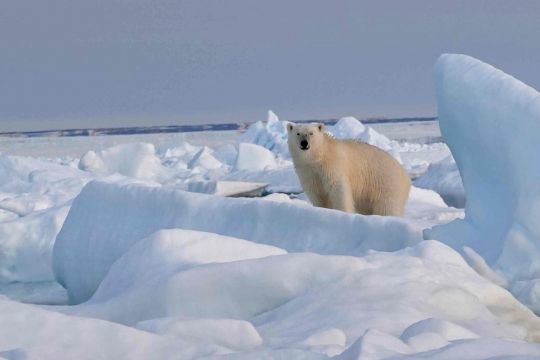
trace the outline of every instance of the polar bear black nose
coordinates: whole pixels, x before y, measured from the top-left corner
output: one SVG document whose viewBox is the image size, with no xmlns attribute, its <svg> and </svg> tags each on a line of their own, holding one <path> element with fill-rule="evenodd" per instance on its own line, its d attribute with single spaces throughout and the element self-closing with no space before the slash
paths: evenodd
<svg viewBox="0 0 540 360">
<path fill-rule="evenodd" d="M 305 150 L 309 149 L 309 145 L 307 139 L 306 141 L 305 139 L 300 142 L 300 146 L 302 150 Z"/>
</svg>

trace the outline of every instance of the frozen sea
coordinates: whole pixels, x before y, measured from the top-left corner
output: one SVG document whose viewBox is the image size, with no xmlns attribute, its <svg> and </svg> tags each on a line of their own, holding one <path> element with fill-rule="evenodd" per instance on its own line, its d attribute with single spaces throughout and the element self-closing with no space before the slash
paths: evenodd
<svg viewBox="0 0 540 360">
<path fill-rule="evenodd" d="M 150 143 L 159 148 L 177 142 L 185 141 L 193 145 L 215 147 L 219 145 L 236 143 L 242 131 L 232 130 L 228 131 L 211 131 L 133 135 L 106 135 L 62 137 L 55 136 L 33 137 L 0 137 L 0 153 L 8 155 L 14 155 L 40 157 L 57 157 L 66 156 L 79 157 L 89 150 L 102 149 L 121 144 L 141 142 Z M 374 129 L 393 140 L 408 141 L 415 143 L 430 143 L 442 141 L 437 121 L 426 121 L 418 122 L 413 121 L 405 123 L 388 123 L 369 125 Z"/>
<path fill-rule="evenodd" d="M 288 152 L 286 123 L 270 111 L 267 119 L 253 124 L 246 131 L 204 132 L 115 136 L 0 138 L 0 359 L 184 359 L 207 358 L 248 359 L 540 359 L 540 330 L 537 258 L 536 195 L 530 179 L 540 173 L 536 165 L 518 156 L 524 147 L 537 148 L 533 137 L 540 115 L 537 92 L 489 65 L 459 54 L 439 59 L 436 80 L 442 135 L 437 122 L 416 122 L 392 124 L 365 124 L 350 116 L 325 129 L 335 138 L 353 138 L 381 148 L 400 162 L 414 182 L 403 217 L 367 216 L 314 207 L 303 192 Z M 519 113 L 523 123 L 516 128 L 508 114 Z M 506 186 L 485 180 L 486 174 L 504 179 Z M 506 153 L 487 142 L 495 138 Z M 477 88 L 494 89 L 481 96 Z M 497 169 L 514 169 L 508 174 Z"/>
</svg>

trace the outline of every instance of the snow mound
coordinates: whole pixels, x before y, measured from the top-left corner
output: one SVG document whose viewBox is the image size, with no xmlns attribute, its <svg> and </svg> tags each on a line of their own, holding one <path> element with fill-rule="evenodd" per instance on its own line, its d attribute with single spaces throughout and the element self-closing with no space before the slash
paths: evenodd
<svg viewBox="0 0 540 360">
<path fill-rule="evenodd" d="M 231 319 L 211 318 L 195 319 L 173 318 L 163 318 L 159 319 L 148 320 L 138 323 L 136 327 L 143 330 L 170 337 L 181 338 L 200 344 L 216 344 L 237 351 L 245 351 L 253 349 L 261 345 L 263 341 L 255 328 L 248 321 Z"/>
<path fill-rule="evenodd" d="M 15 156 L 0 156 L 0 283 L 18 281 L 45 281 L 54 279 L 51 269 L 52 247 L 55 238 L 60 229 L 68 211 L 70 202 L 80 191 L 89 179 L 85 172 L 49 161 Z"/>
<path fill-rule="evenodd" d="M 235 261 L 203 266 L 184 266 L 181 261 L 169 261 L 165 264 L 151 267 L 147 270 L 135 272 L 130 278 L 129 272 L 141 266 L 137 263 L 140 253 L 140 248 L 133 252 L 129 252 L 115 264 L 93 297 L 87 302 L 69 309 L 74 314 L 101 318 L 130 325 L 153 318 L 173 317 L 194 318 L 222 318 L 247 319 L 275 308 L 304 293 L 313 287 L 320 287 L 344 276 L 355 258 L 345 261 L 339 257 L 323 256 L 312 254 L 298 254 L 287 256 L 273 256 L 255 260 Z M 274 248 L 269 251 L 261 249 L 251 257 L 279 254 Z M 249 256 L 235 256 L 233 251 L 229 251 L 228 259 L 249 259 Z M 143 295 L 151 289 L 153 295 L 151 299 Z M 129 289 L 123 285 L 127 278 L 135 284 L 128 283 Z M 227 256 L 217 256 L 218 260 L 227 261 Z M 225 249 L 227 244 L 216 247 L 221 250 Z M 204 255 L 199 255 L 206 262 Z M 160 254 L 160 258 L 168 255 Z M 282 281 L 286 275 L 288 280 Z"/>
<path fill-rule="evenodd" d="M 467 198 L 465 219 L 456 221 L 425 232 L 427 237 L 444 241 L 458 249 L 468 246 L 485 258 L 487 262 L 505 274 L 510 281 L 540 278 L 540 226 L 538 222 L 540 215 L 540 164 L 534 154 L 540 154 L 540 143 L 537 138 L 540 131 L 540 94 L 534 89 L 493 67 L 469 56 L 447 54 L 441 56 L 435 65 L 435 78 L 441 131 L 451 150 L 461 174 Z"/>
<path fill-rule="evenodd" d="M 49 161 L 17 156 L 0 156 L 0 211 L 13 215 L 12 219 L 25 216 L 31 213 L 64 204 L 72 199 L 80 190 L 89 179 L 86 173 L 76 169 Z"/>
<path fill-rule="evenodd" d="M 450 155 L 440 161 L 430 164 L 425 174 L 414 181 L 414 185 L 418 187 L 433 190 L 440 194 L 446 203 L 450 206 L 461 208 L 465 207 L 465 192 L 459 171 L 453 157 Z"/>
<path fill-rule="evenodd" d="M 227 262 L 285 254 L 287 252 L 275 247 L 210 233 L 178 229 L 160 230 L 135 244 L 114 263 L 92 298 L 79 313 L 92 313 L 94 317 L 98 317 L 132 325 L 138 322 L 154 318 L 160 318 L 178 314 L 171 313 L 168 294 L 172 291 L 169 279 L 175 274 L 206 264 Z M 145 295 L 151 288 L 153 295 L 150 299 Z M 200 292 L 201 300 L 205 297 Z"/>
<path fill-rule="evenodd" d="M 226 262 L 285 254 L 286 251 L 269 245 L 259 244 L 240 239 L 209 233 L 189 230 L 175 229 L 168 229 L 159 231 L 133 245 L 125 254 L 116 261 L 109 272 L 108 277 L 115 278 L 112 282 L 105 280 L 101 283 L 95 298 L 106 299 L 127 289 L 139 285 L 138 282 L 143 281 L 151 276 L 153 272 L 159 272 L 172 266 L 175 271 L 192 267 L 203 264 Z"/>
<path fill-rule="evenodd" d="M 286 126 L 288 122 L 279 120 L 276 114 L 269 110 L 267 120 L 266 122 L 259 121 L 251 125 L 244 134 L 242 134 L 239 140 L 240 143 L 251 143 L 259 145 L 266 148 L 282 158 L 288 158 L 290 157 L 288 149 L 287 138 L 287 130 Z"/>
<path fill-rule="evenodd" d="M 41 309 L 36 306 L 13 302 L 0 295 L 0 314 L 2 314 L 2 326 L 0 326 L 0 356 L 4 356 L 8 359 L 85 359 L 108 358 L 120 359 L 169 358 L 181 352 L 190 353 L 184 346 L 182 342 L 175 343 L 168 343 L 163 339 L 154 334 L 102 320 L 69 316 L 55 312 Z"/>
<path fill-rule="evenodd" d="M 328 131 L 336 138 L 341 139 L 356 139 L 369 144 L 376 146 L 389 153 L 401 162 L 401 158 L 397 149 L 396 148 L 397 144 L 389 139 L 385 136 L 377 132 L 373 129 L 362 124 L 360 121 L 353 117 L 343 117 L 333 126 L 328 127 Z"/>
<path fill-rule="evenodd" d="M 69 210 L 67 205 L 33 213 L 21 219 L 0 223 L 0 282 L 29 281 L 46 281 L 54 279 L 51 266 L 52 262 L 52 250 L 55 239 L 60 230 Z"/>
<path fill-rule="evenodd" d="M 261 146 L 255 144 L 249 143 L 240 143 L 237 157 L 235 165 L 235 170 L 263 170 L 275 168 L 277 165 L 275 157 L 273 153 L 265 148 Z"/>
<path fill-rule="evenodd" d="M 121 185 L 95 181 L 88 184 L 74 201 L 65 223 L 55 243 L 53 257 L 53 268 L 57 280 L 67 288 L 71 301 L 77 303 L 87 300 L 93 294 L 113 263 L 135 243 L 158 230 L 166 228 L 179 228 L 211 232 L 280 247 L 291 252 L 315 252 L 325 254 L 341 254 L 360 255 L 371 249 L 386 251 L 393 251 L 418 242 L 420 238 L 419 229 L 412 227 L 400 218 L 355 215 L 327 209 L 305 207 L 259 199 L 226 198 L 140 185 Z"/>
<path fill-rule="evenodd" d="M 163 175 L 164 169 L 161 164 L 161 162 L 156 153 L 154 145 L 149 143 L 134 143 L 130 144 L 124 144 L 118 145 L 102 150 L 95 151 L 91 150 L 84 154 L 81 158 L 78 167 L 82 170 L 89 171 L 100 174 L 112 174 L 116 173 L 130 177 L 146 179 L 152 179 Z"/>
</svg>

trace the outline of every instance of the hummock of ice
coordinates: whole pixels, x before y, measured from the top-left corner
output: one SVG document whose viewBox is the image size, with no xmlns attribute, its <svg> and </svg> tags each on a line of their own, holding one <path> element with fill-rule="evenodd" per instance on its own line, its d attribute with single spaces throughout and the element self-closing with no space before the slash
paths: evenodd
<svg viewBox="0 0 540 360">
<path fill-rule="evenodd" d="M 255 144 L 249 143 L 239 143 L 238 153 L 235 165 L 235 170 L 265 170 L 275 168 L 277 165 L 274 153 L 263 147 Z"/>
<path fill-rule="evenodd" d="M 328 127 L 328 131 L 336 138 L 341 139 L 356 139 L 369 144 L 373 145 L 382 149 L 389 153 L 401 162 L 401 158 L 394 143 L 385 136 L 377 132 L 371 128 L 364 125 L 354 117 L 343 117 L 334 125 Z"/>
<path fill-rule="evenodd" d="M 264 147 L 281 157 L 286 158 L 290 158 L 289 154 L 287 140 L 287 122 L 279 120 L 276 114 L 269 110 L 267 120 L 266 122 L 259 121 L 251 125 L 244 134 L 241 135 L 239 142 L 250 143 L 256 144 Z"/>
<path fill-rule="evenodd" d="M 125 186 L 102 182 L 90 182 L 74 201 L 68 216 L 54 246 L 53 267 L 57 280 L 66 287 L 72 303 L 79 303 L 88 299 L 93 294 L 113 263 L 134 243 L 158 230 L 165 228 L 179 228 L 206 231 L 279 247 L 291 252 L 315 252 L 323 254 L 336 254 L 359 255 L 370 249 L 392 251 L 417 242 L 421 237 L 417 228 L 409 226 L 403 219 L 388 217 L 365 217 L 328 209 L 299 207 L 292 204 L 255 199 L 225 198 L 145 186 L 129 185 Z M 335 238 L 335 228 L 339 228 L 339 238 Z M 93 251 L 78 251 L 82 248 Z M 120 203 L 123 210 L 117 209 Z"/>
<path fill-rule="evenodd" d="M 0 156 L 0 283 L 18 281 L 41 281 L 53 279 L 51 268 L 52 246 L 67 214 L 70 202 L 89 179 L 85 173 L 77 169 L 51 162 L 22 157 Z"/>
<path fill-rule="evenodd" d="M 249 127 L 247 131 L 240 137 L 240 142 L 253 143 L 267 148 L 281 158 L 290 159 L 287 141 L 287 121 L 280 121 L 277 116 L 269 110 L 267 122 L 259 121 Z M 400 155 L 396 148 L 396 143 L 388 139 L 387 137 L 364 125 L 354 117 L 345 117 L 338 120 L 335 125 L 326 127 L 326 131 L 335 137 L 341 139 L 356 139 L 378 147 L 388 152 L 401 162 Z"/>
<path fill-rule="evenodd" d="M 466 245 L 481 255 L 493 266 L 504 273 L 510 282 L 522 282 L 516 294 L 536 309 L 540 309 L 539 294 L 534 287 L 524 286 L 523 281 L 540 278 L 540 165 L 536 154 L 540 154 L 540 95 L 536 90 L 495 68 L 469 56 L 448 54 L 440 57 L 435 67 L 436 88 L 441 131 L 449 146 L 460 170 L 467 196 L 465 218 L 426 232 L 427 237 L 444 241 L 458 249 Z"/>
<path fill-rule="evenodd" d="M 79 169 L 102 174 L 112 174 L 116 173 L 130 177 L 150 179 L 162 176 L 165 169 L 162 167 L 160 159 L 157 157 L 154 145 L 146 143 L 135 143 L 131 144 L 123 144 L 114 146 L 103 150 L 95 151 L 90 150 L 80 158 Z"/>
<path fill-rule="evenodd" d="M 459 171 L 453 157 L 450 155 L 440 161 L 430 164 L 425 174 L 414 181 L 414 185 L 423 188 L 433 190 L 439 194 L 449 206 L 460 208 L 465 207 L 466 200 L 465 197 L 465 192 Z"/>
</svg>

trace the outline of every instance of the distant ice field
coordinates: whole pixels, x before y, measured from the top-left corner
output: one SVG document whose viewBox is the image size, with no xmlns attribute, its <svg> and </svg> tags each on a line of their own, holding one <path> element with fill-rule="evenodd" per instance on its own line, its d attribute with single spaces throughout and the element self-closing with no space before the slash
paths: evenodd
<svg viewBox="0 0 540 360">
<path fill-rule="evenodd" d="M 177 142 L 184 141 L 196 146 L 203 146 L 214 147 L 226 144 L 232 144 L 236 143 L 242 132 L 234 130 L 232 131 L 211 131 L 176 133 L 166 133 L 135 135 L 107 135 L 64 137 L 0 137 L 0 153 L 6 155 L 12 155 L 38 157 L 60 157 L 64 156 L 79 157 L 90 150 L 101 150 L 115 145 L 140 142 L 151 143 L 157 148 L 161 148 Z M 441 136 L 437 120 L 427 122 L 391 123 L 369 125 L 374 129 L 392 140 L 424 143 L 441 142 Z"/>
<path fill-rule="evenodd" d="M 64 156 L 75 157 L 79 157 L 90 150 L 102 150 L 116 145 L 142 142 L 155 144 L 156 148 L 165 147 L 172 143 L 186 141 L 196 146 L 207 146 L 212 147 L 235 142 L 240 135 L 240 131 L 204 131 L 202 132 L 174 133 L 144 134 L 142 135 L 109 135 L 87 136 L 63 137 L 0 137 L 0 153 L 7 155 L 12 155 L 38 157 L 60 157 Z"/>
</svg>

